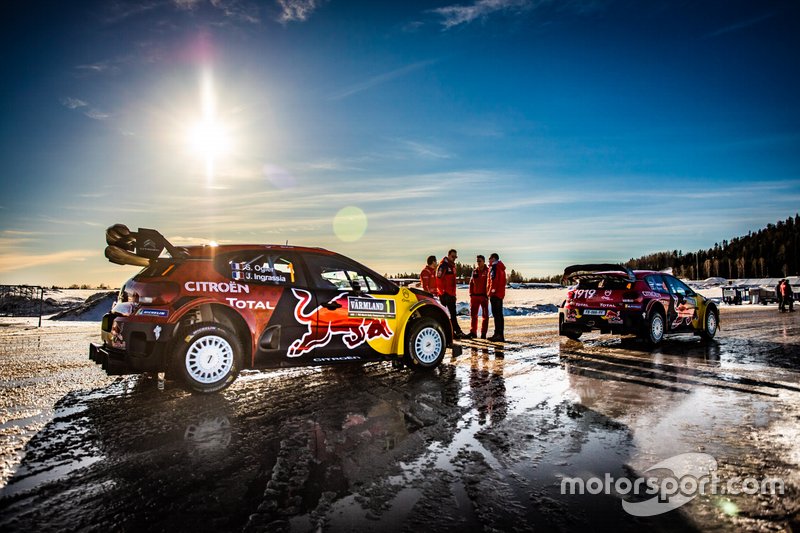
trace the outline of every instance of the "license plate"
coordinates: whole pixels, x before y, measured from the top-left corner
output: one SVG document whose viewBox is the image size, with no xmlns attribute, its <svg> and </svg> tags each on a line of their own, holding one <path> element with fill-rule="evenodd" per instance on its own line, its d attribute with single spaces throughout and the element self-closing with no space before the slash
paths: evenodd
<svg viewBox="0 0 800 533">
<path fill-rule="evenodd" d="M 592 315 L 603 316 L 607 313 L 606 312 L 605 310 L 592 309 L 588 309 L 583 313 L 586 315 Z"/>
</svg>

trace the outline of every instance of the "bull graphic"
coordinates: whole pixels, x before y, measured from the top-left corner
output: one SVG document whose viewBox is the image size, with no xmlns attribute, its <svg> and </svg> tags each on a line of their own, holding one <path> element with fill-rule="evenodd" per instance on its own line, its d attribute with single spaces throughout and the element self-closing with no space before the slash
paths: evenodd
<svg viewBox="0 0 800 533">
<path fill-rule="evenodd" d="M 676 318 L 672 325 L 673 329 L 685 324 L 690 326 L 695 317 L 696 313 L 696 309 L 694 305 L 687 305 L 687 302 L 680 301 L 678 297 L 674 296 L 673 297 L 676 314 Z"/>
<path fill-rule="evenodd" d="M 287 357 L 298 357 L 316 348 L 328 345 L 333 339 L 334 335 L 341 335 L 343 341 L 347 348 L 352 349 L 370 340 L 381 338 L 391 339 L 393 332 L 385 319 L 371 318 L 358 318 L 349 316 L 348 307 L 348 293 L 344 292 L 338 295 L 325 304 L 308 311 L 308 307 L 312 299 L 311 293 L 305 290 L 292 288 L 292 292 L 298 300 L 294 313 L 297 322 L 307 327 L 307 332 L 288 347 Z"/>
</svg>

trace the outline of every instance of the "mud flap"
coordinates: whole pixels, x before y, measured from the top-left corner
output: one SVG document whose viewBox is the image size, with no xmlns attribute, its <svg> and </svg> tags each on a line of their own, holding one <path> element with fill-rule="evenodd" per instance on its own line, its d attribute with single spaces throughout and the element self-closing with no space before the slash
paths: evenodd
<svg viewBox="0 0 800 533">
<path fill-rule="evenodd" d="M 463 348 L 461 345 L 454 344 L 451 348 L 452 352 L 452 356 L 455 357 L 461 356 L 463 352 Z"/>
</svg>

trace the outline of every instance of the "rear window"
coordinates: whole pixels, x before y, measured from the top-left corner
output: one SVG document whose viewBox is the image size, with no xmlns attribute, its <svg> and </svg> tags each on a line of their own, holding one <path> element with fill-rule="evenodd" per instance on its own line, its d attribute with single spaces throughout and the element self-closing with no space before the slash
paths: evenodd
<svg viewBox="0 0 800 533">
<path fill-rule="evenodd" d="M 607 276 L 603 277 L 580 278 L 577 287 L 579 289 L 592 289 L 615 290 L 622 290 L 631 288 L 631 284 L 627 279 L 614 276 Z"/>
</svg>

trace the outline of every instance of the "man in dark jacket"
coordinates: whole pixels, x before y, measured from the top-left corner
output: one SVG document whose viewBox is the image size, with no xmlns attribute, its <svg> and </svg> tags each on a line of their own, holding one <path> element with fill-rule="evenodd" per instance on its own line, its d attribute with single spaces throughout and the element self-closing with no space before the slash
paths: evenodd
<svg viewBox="0 0 800 533">
<path fill-rule="evenodd" d="M 506 281 L 505 266 L 499 258 L 498 253 L 491 253 L 489 260 L 490 266 L 487 286 L 494 323 L 494 334 L 488 339 L 497 342 L 504 342 L 504 331 L 503 300 L 505 293 Z"/>
<path fill-rule="evenodd" d="M 440 302 L 448 309 L 453 330 L 454 338 L 461 339 L 464 335 L 457 321 L 456 306 L 456 278 L 455 261 L 457 258 L 457 250 L 451 249 L 445 257 L 443 257 L 439 264 L 436 275 L 437 286 Z"/>
<path fill-rule="evenodd" d="M 488 283 L 488 269 L 485 264 L 485 257 L 479 254 L 476 259 L 477 261 L 477 266 L 472 272 L 469 285 L 471 326 L 467 338 L 477 338 L 477 332 L 478 312 L 482 312 L 481 335 L 481 339 L 486 339 L 488 328 L 488 297 L 487 293 Z"/>
<path fill-rule="evenodd" d="M 783 279 L 782 292 L 784 311 L 786 306 L 788 303 L 788 312 L 794 312 L 793 305 L 793 291 L 791 287 L 790 283 L 788 279 Z"/>
<path fill-rule="evenodd" d="M 782 288 L 784 280 L 779 280 L 779 281 L 775 288 L 776 297 L 778 304 L 779 308 L 779 312 L 785 312 L 785 304 L 783 298 L 782 292 Z"/>
</svg>

